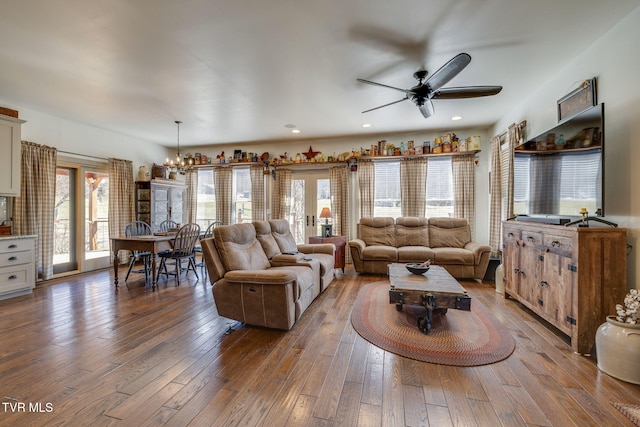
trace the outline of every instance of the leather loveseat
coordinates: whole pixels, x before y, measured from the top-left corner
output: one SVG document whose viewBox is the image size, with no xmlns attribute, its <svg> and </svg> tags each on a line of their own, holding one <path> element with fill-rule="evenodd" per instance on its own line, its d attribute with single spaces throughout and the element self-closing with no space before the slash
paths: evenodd
<svg viewBox="0 0 640 427">
<path fill-rule="evenodd" d="M 395 219 L 388 217 L 362 217 L 358 225 L 358 238 L 352 240 L 348 243 L 355 270 L 360 273 L 368 273 L 387 274 L 387 264 L 394 263 L 423 262 L 428 259 L 434 264 L 442 266 L 454 277 L 480 279 L 484 277 L 490 258 L 490 246 L 472 242 L 470 228 L 467 220 L 459 218 L 443 218 L 399 217 Z"/>
<path fill-rule="evenodd" d="M 288 228 L 288 223 L 275 220 L 270 222 L 262 221 L 251 224 L 240 224 L 215 227 L 213 238 L 201 240 L 203 256 L 213 287 L 213 294 L 218 312 L 221 316 L 253 325 L 286 330 L 291 328 L 317 296 L 330 284 L 334 277 L 334 245 L 328 244 L 297 246 Z M 304 254 L 300 249 L 315 253 Z"/>
</svg>

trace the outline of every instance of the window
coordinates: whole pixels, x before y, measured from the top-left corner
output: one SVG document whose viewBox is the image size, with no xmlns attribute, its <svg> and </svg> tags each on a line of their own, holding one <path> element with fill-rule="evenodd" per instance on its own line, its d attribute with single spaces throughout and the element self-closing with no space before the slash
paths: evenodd
<svg viewBox="0 0 640 427">
<path fill-rule="evenodd" d="M 374 208 L 374 217 L 391 217 L 395 218 L 401 216 L 400 175 L 400 161 L 384 161 L 382 162 L 375 162 L 375 185 Z"/>
<path fill-rule="evenodd" d="M 440 158 L 430 157 L 428 161 L 426 197 L 427 201 L 426 217 L 449 217 L 453 215 L 453 197 L 451 156 L 444 156 Z M 375 184 L 374 217 L 401 217 L 400 172 L 400 161 L 395 161 L 375 162 Z"/>
<path fill-rule="evenodd" d="M 197 208 L 196 213 L 196 222 L 204 231 L 212 222 L 216 221 L 216 204 L 214 180 L 212 168 L 203 168 L 198 170 Z"/>
<path fill-rule="evenodd" d="M 233 169 L 233 196 L 232 203 L 234 215 L 232 218 L 232 222 L 238 224 L 252 221 L 251 200 L 251 189 L 250 168 L 236 168 Z"/>
<path fill-rule="evenodd" d="M 426 217 L 452 217 L 454 210 L 452 169 L 450 156 L 440 158 L 430 157 L 428 161 L 426 199 L 427 200 L 426 213 Z"/>
</svg>

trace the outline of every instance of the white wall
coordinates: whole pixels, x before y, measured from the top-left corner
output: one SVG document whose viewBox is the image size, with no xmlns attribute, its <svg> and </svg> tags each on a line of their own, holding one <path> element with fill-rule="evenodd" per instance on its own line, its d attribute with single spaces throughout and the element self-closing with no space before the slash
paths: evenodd
<svg viewBox="0 0 640 427">
<path fill-rule="evenodd" d="M 22 139 L 36 143 L 51 146 L 63 151 L 99 157 L 107 159 L 111 157 L 132 160 L 134 169 L 134 175 L 141 164 L 149 166 L 154 162 L 163 162 L 169 153 L 166 148 L 157 144 L 137 139 L 121 134 L 59 118 L 36 111 L 14 106 L 19 111 L 20 119 L 27 121 L 22 125 L 21 134 Z"/>
<path fill-rule="evenodd" d="M 599 103 L 605 103 L 605 185 L 604 189 L 605 211 L 607 219 L 629 229 L 629 243 L 634 247 L 628 258 L 628 287 L 637 287 L 640 283 L 640 273 L 637 268 L 640 263 L 640 250 L 638 246 L 640 230 L 640 191 L 635 188 L 640 182 L 640 86 L 637 82 L 640 58 L 635 45 L 640 38 L 640 6 L 583 52 L 579 52 L 542 87 L 527 94 L 520 105 L 514 106 L 497 124 L 491 134 L 503 132 L 512 123 L 527 120 L 529 135 L 539 135 L 557 124 L 557 100 L 577 87 L 584 80 L 597 76 L 597 95 Z"/>
</svg>

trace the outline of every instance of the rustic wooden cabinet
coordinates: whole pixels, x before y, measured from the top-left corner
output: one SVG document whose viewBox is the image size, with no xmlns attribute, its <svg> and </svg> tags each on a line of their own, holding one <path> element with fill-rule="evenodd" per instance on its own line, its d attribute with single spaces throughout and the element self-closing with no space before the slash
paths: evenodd
<svg viewBox="0 0 640 427">
<path fill-rule="evenodd" d="M 153 231 L 158 231 L 160 223 L 166 220 L 171 220 L 182 225 L 185 223 L 184 209 L 184 202 L 186 190 L 186 186 L 181 182 L 173 180 L 163 180 L 161 181 L 154 180 L 150 181 L 136 181 L 136 215 L 138 220 L 147 222 L 151 227 Z"/>
<path fill-rule="evenodd" d="M 621 228 L 599 227 L 568 227 L 545 224 L 507 221 L 503 223 L 503 255 L 505 290 L 508 295 L 516 299 L 571 338 L 571 344 L 576 353 L 589 354 L 594 343 L 596 330 L 605 321 L 607 315 L 615 314 L 615 304 L 621 302 L 626 294 L 627 244 L 627 230 Z"/>
<path fill-rule="evenodd" d="M 10 116 L 0 115 L 0 151 L 2 154 L 0 157 L 0 196 L 20 196 L 20 181 L 21 159 L 21 126 L 24 121 Z"/>
<path fill-rule="evenodd" d="M 337 235 L 335 236 L 326 237 L 318 236 L 309 236 L 309 244 L 327 243 L 331 243 L 335 245 L 336 249 L 334 253 L 334 268 L 341 268 L 344 274 L 345 258 L 346 236 L 341 236 Z"/>
</svg>

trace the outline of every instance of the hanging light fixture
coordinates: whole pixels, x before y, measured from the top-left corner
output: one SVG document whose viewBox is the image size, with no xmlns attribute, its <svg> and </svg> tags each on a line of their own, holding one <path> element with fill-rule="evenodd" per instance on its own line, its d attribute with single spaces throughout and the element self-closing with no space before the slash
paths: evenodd
<svg viewBox="0 0 640 427">
<path fill-rule="evenodd" d="M 182 122 L 178 120 L 175 121 L 177 128 L 177 149 L 176 156 L 175 160 L 171 160 L 167 158 L 164 164 L 169 169 L 181 174 L 185 174 L 187 170 L 191 169 L 193 164 L 191 158 L 188 159 L 188 163 L 186 163 L 180 152 L 180 125 Z"/>
</svg>

